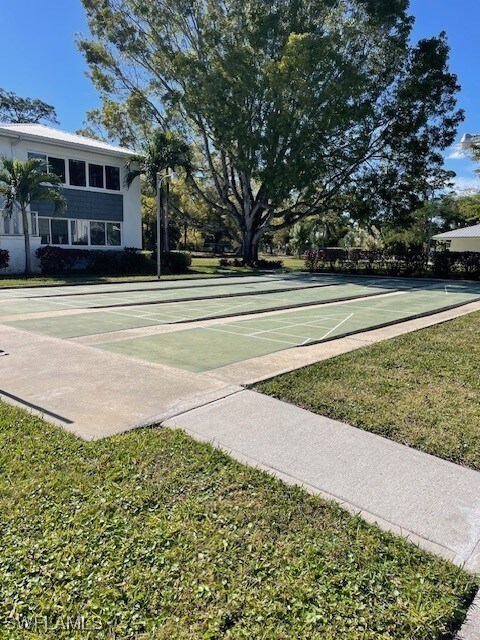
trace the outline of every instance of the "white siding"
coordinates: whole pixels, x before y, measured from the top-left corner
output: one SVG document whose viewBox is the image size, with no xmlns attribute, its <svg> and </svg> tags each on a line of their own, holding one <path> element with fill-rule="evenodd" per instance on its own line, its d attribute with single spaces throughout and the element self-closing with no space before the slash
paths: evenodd
<svg viewBox="0 0 480 640">
<path fill-rule="evenodd" d="M 121 190 L 115 192 L 87 187 L 75 187 L 67 185 L 69 189 L 102 193 L 119 193 L 123 195 L 123 207 L 124 217 L 122 225 L 122 247 L 104 247 L 111 249 L 120 249 L 128 247 L 142 248 L 142 232 L 141 211 L 140 180 L 136 179 L 128 190 L 123 185 L 125 158 L 103 152 L 98 153 L 66 146 L 62 144 L 53 144 L 46 142 L 31 141 L 27 139 L 16 139 L 0 135 L 0 156 L 13 157 L 23 161 L 27 159 L 29 152 L 43 153 L 56 157 L 81 160 L 92 163 L 119 167 L 121 176 Z M 11 270 L 14 265 L 24 264 L 23 247 L 23 238 L 19 244 L 17 237 L 10 241 L 10 236 L 0 236 L 0 247 L 9 249 L 10 253 Z M 39 239 L 37 238 L 32 244 L 39 244 Z M 64 217 L 68 217 L 67 211 Z M 23 267 L 17 270 L 22 271 Z"/>
<path fill-rule="evenodd" d="M 450 252 L 480 252 L 480 237 L 475 238 L 453 238 L 447 242 L 451 243 L 449 248 Z M 441 241 L 437 241 L 438 247 L 441 247 L 443 243 Z"/>
</svg>

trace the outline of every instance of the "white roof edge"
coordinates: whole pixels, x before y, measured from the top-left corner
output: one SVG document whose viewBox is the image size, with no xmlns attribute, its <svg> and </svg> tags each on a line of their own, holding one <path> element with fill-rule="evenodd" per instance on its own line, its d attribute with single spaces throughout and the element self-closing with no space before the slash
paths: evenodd
<svg viewBox="0 0 480 640">
<path fill-rule="evenodd" d="M 46 143 L 57 146 L 68 147 L 68 146 L 77 148 L 94 153 L 106 155 L 113 155 L 119 157 L 138 155 L 136 151 L 122 147 L 112 145 L 108 143 L 81 136 L 43 125 L 38 125 L 22 123 L 16 124 L 4 124 L 0 123 L 0 135 L 19 139 L 23 139 Z"/>
<path fill-rule="evenodd" d="M 446 239 L 444 240 L 459 238 L 480 238 L 480 224 L 476 224 L 478 225 L 473 225 L 445 232 L 438 234 L 432 236 L 432 239 Z"/>
</svg>

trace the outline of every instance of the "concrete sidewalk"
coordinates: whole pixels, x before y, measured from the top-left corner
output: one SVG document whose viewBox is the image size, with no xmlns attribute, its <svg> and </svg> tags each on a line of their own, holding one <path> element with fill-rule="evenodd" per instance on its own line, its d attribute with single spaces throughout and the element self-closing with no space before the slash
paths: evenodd
<svg viewBox="0 0 480 640">
<path fill-rule="evenodd" d="M 2 326 L 1 331 L 1 347 L 6 353 L 0 360 L 0 399 L 31 410 L 48 420 L 87 440 L 103 438 L 144 425 L 158 423 L 168 417 L 236 392 L 240 387 L 204 376 L 79 345 Z"/>
<path fill-rule="evenodd" d="M 360 514 L 363 518 L 397 534 L 406 536 L 413 542 L 474 572 L 480 571 L 480 473 L 459 466 L 339 422 L 312 413 L 252 391 L 244 390 L 217 401 L 166 420 L 164 426 L 184 430 L 198 440 L 207 441 L 225 450 L 240 461 L 269 471 L 288 482 L 301 485 L 310 491 L 337 501 L 350 510 Z"/>
</svg>

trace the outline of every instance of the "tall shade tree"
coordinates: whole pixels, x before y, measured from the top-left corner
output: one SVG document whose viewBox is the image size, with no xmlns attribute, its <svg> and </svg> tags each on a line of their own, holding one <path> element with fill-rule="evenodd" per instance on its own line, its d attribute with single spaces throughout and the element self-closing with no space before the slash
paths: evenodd
<svg viewBox="0 0 480 640">
<path fill-rule="evenodd" d="M 0 89 L 0 122 L 7 123 L 38 123 L 44 121 L 50 122 L 54 124 L 59 124 L 56 112 L 54 107 L 38 99 L 28 98 L 23 98 L 12 92 Z"/>
<path fill-rule="evenodd" d="M 11 216 L 17 211 L 21 213 L 25 248 L 25 273 L 31 273 L 31 265 L 29 212 L 31 204 L 40 201 L 48 200 L 54 202 L 56 210 L 66 207 L 66 201 L 60 190 L 62 179 L 54 174 L 45 172 L 45 165 L 43 159 L 35 158 L 23 162 L 18 160 L 1 157 L 0 162 L 0 205 L 3 210 L 3 215 Z"/>
<path fill-rule="evenodd" d="M 83 0 L 92 37 L 78 41 L 106 107 L 105 120 L 106 129 L 121 114 L 131 114 L 139 125 L 145 121 L 176 128 L 196 149 L 201 162 L 186 174 L 190 189 L 220 214 L 232 217 L 242 237 L 244 261 L 256 260 L 259 240 L 266 232 L 290 226 L 305 217 L 340 206 L 345 192 L 383 175 L 385 168 L 394 168 L 393 189 L 399 183 L 421 198 L 429 174 L 443 163 L 441 151 L 452 144 L 462 113 L 456 109 L 457 79 L 448 69 L 449 50 L 445 34 L 410 45 L 413 20 L 408 14 L 409 0 Z M 217 197 L 208 197 L 212 187 Z"/>
</svg>

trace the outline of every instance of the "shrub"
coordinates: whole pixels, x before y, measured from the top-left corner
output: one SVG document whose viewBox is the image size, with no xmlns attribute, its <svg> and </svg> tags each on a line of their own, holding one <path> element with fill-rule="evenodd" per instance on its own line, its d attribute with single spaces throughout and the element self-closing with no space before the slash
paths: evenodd
<svg viewBox="0 0 480 640">
<path fill-rule="evenodd" d="M 281 269 L 283 266 L 283 260 L 274 260 L 258 259 L 251 265 L 257 269 L 268 270 L 272 270 Z"/>
<path fill-rule="evenodd" d="M 191 267 L 192 259 L 190 253 L 182 252 L 172 251 L 167 253 L 162 254 L 162 265 L 165 269 L 171 273 L 181 273 L 188 272 L 190 265 Z"/>
<path fill-rule="evenodd" d="M 354 249 L 346 250 L 334 248 L 311 250 L 306 254 L 305 263 L 306 268 L 311 272 L 327 271 L 345 273 L 384 274 L 392 276 L 420 277 L 425 276 L 428 270 L 426 256 L 421 247 L 410 247 L 398 245 L 382 251 Z M 470 252 L 451 253 L 447 252 L 438 252 L 433 255 L 433 275 L 440 278 L 461 277 L 472 279 L 480 279 L 480 253 Z"/>
<path fill-rule="evenodd" d="M 442 252 L 438 253 L 435 253 L 433 257 L 433 276 L 441 278 L 447 277 L 450 275 L 451 265 L 450 254 L 446 252 Z"/>
<path fill-rule="evenodd" d="M 8 267 L 9 263 L 9 254 L 8 250 L 4 249 L 0 249 L 0 269 L 5 269 Z"/>
<path fill-rule="evenodd" d="M 191 267 L 192 259 L 191 254 L 186 252 L 174 251 L 162 252 L 161 257 L 161 263 L 162 269 L 164 269 L 170 273 L 183 273 L 188 272 L 190 265 Z M 152 251 L 152 260 L 156 265 L 157 256 L 156 251 Z"/>
<path fill-rule="evenodd" d="M 222 267 L 241 267 L 245 266 L 242 260 L 238 258 L 229 259 L 227 258 L 221 258 L 219 261 L 219 265 Z"/>
<path fill-rule="evenodd" d="M 66 250 L 59 247 L 49 246 L 48 245 L 39 248 L 36 252 L 36 256 L 39 261 L 42 273 L 49 274 L 63 273 L 72 270 L 75 262 L 79 260 L 78 255 L 77 256 L 79 250 Z"/>
<path fill-rule="evenodd" d="M 309 249 L 306 254 L 305 261 L 305 265 L 308 271 L 312 273 L 318 271 L 320 267 L 320 259 L 319 252 L 315 249 Z"/>
<path fill-rule="evenodd" d="M 154 271 L 154 266 L 149 255 L 142 253 L 138 249 L 130 247 L 125 247 L 122 257 L 122 267 L 124 272 L 132 274 L 137 273 L 150 273 Z"/>
<path fill-rule="evenodd" d="M 433 261 L 433 272 L 436 277 L 463 277 L 471 279 L 480 279 L 480 253 L 472 252 L 444 252 L 435 253 Z"/>
<path fill-rule="evenodd" d="M 74 272 L 80 272 L 97 275 L 136 274 L 145 274 L 153 272 L 154 266 L 145 254 L 136 249 L 126 248 L 122 251 L 66 249 L 60 247 L 44 246 L 37 250 L 36 255 L 39 260 L 42 273 L 47 274 L 66 274 Z"/>
<path fill-rule="evenodd" d="M 269 270 L 274 270 L 279 269 L 283 267 L 283 260 L 274 260 L 258 259 L 247 266 L 243 260 L 236 258 L 230 260 L 226 258 L 221 258 L 219 261 L 219 265 L 223 267 L 242 267 L 249 266 L 256 269 Z"/>
</svg>

